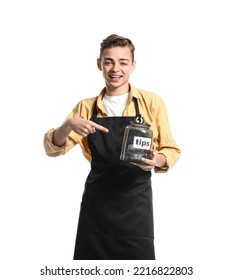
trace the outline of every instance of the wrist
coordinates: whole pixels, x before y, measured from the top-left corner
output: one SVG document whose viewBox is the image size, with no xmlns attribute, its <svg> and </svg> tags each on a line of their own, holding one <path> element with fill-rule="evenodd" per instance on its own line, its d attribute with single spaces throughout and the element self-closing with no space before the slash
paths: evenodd
<svg viewBox="0 0 233 280">
<path fill-rule="evenodd" d="M 66 140 L 72 129 L 71 129 L 69 120 L 67 120 L 59 127 L 55 130 L 53 135 L 53 139 L 52 141 L 54 145 L 59 146 L 63 146 L 65 144 Z"/>
</svg>

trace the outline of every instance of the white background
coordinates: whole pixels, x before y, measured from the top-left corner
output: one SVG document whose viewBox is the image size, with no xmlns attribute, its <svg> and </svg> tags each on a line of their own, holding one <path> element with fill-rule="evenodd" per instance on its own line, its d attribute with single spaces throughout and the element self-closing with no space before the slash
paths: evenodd
<svg viewBox="0 0 233 280">
<path fill-rule="evenodd" d="M 60 266 L 71 268 L 94 265 L 132 268 L 137 265 L 150 266 L 194 266 L 194 276 L 179 278 L 200 280 L 211 279 L 232 279 L 232 209 L 232 133 L 233 53 L 232 30 L 233 22 L 231 1 L 200 0 L 128 1 L 124 0 L 74 1 L 45 0 L 35 1 L 4 1 L 0 4 L 0 57 L 1 177 L 0 201 L 1 225 L 0 249 L 1 259 L 0 279 L 57 279 L 57 276 L 40 276 L 40 269 L 46 266 L 53 268 Z M 136 87 L 155 92 L 161 96 L 166 103 L 173 135 L 182 150 L 182 156 L 172 170 L 165 174 L 153 174 L 156 262 L 72 262 L 81 197 L 85 180 L 89 170 L 89 164 L 83 157 L 78 146 L 66 155 L 58 158 L 50 158 L 45 155 L 43 144 L 44 133 L 50 128 L 59 126 L 77 102 L 86 97 L 96 96 L 105 84 L 96 66 L 96 59 L 99 54 L 100 42 L 112 32 L 131 38 L 136 47 L 137 68 L 131 77 L 131 83 Z M 132 276 L 132 278 L 152 279 L 152 276 Z M 64 279 L 90 279 L 87 277 L 68 277 Z M 161 279 L 176 279 L 180 277 L 161 276 Z M 129 279 L 129 275 L 120 279 Z"/>
</svg>

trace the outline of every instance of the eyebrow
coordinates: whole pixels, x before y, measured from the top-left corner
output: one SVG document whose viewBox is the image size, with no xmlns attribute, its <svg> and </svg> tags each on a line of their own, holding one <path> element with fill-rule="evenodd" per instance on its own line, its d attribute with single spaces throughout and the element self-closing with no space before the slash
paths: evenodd
<svg viewBox="0 0 233 280">
<path fill-rule="evenodd" d="M 123 58 L 118 59 L 121 61 L 129 61 L 129 59 Z M 106 58 L 103 59 L 105 60 L 109 60 L 113 61 L 113 59 L 111 58 L 106 57 Z"/>
</svg>

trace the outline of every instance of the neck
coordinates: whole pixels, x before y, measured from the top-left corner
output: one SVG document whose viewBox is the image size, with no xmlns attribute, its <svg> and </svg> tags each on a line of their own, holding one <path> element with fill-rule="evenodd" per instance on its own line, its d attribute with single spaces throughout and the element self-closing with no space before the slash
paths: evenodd
<svg viewBox="0 0 233 280">
<path fill-rule="evenodd" d="M 115 88 L 114 88 L 108 85 L 106 85 L 106 95 L 111 96 L 119 96 L 124 94 L 128 92 L 129 92 L 130 88 L 129 84 L 125 85 L 123 87 Z"/>
</svg>

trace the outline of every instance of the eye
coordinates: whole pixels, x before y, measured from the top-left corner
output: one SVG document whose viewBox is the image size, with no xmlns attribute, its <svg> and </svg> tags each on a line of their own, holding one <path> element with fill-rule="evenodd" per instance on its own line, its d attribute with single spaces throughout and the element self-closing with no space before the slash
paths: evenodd
<svg viewBox="0 0 233 280">
<path fill-rule="evenodd" d="M 107 60 L 105 62 L 104 60 L 104 65 L 107 65 L 105 66 L 110 65 L 113 63 L 111 61 Z"/>
<path fill-rule="evenodd" d="M 125 62 L 122 62 L 121 65 L 123 66 L 127 66 L 129 64 Z"/>
</svg>

